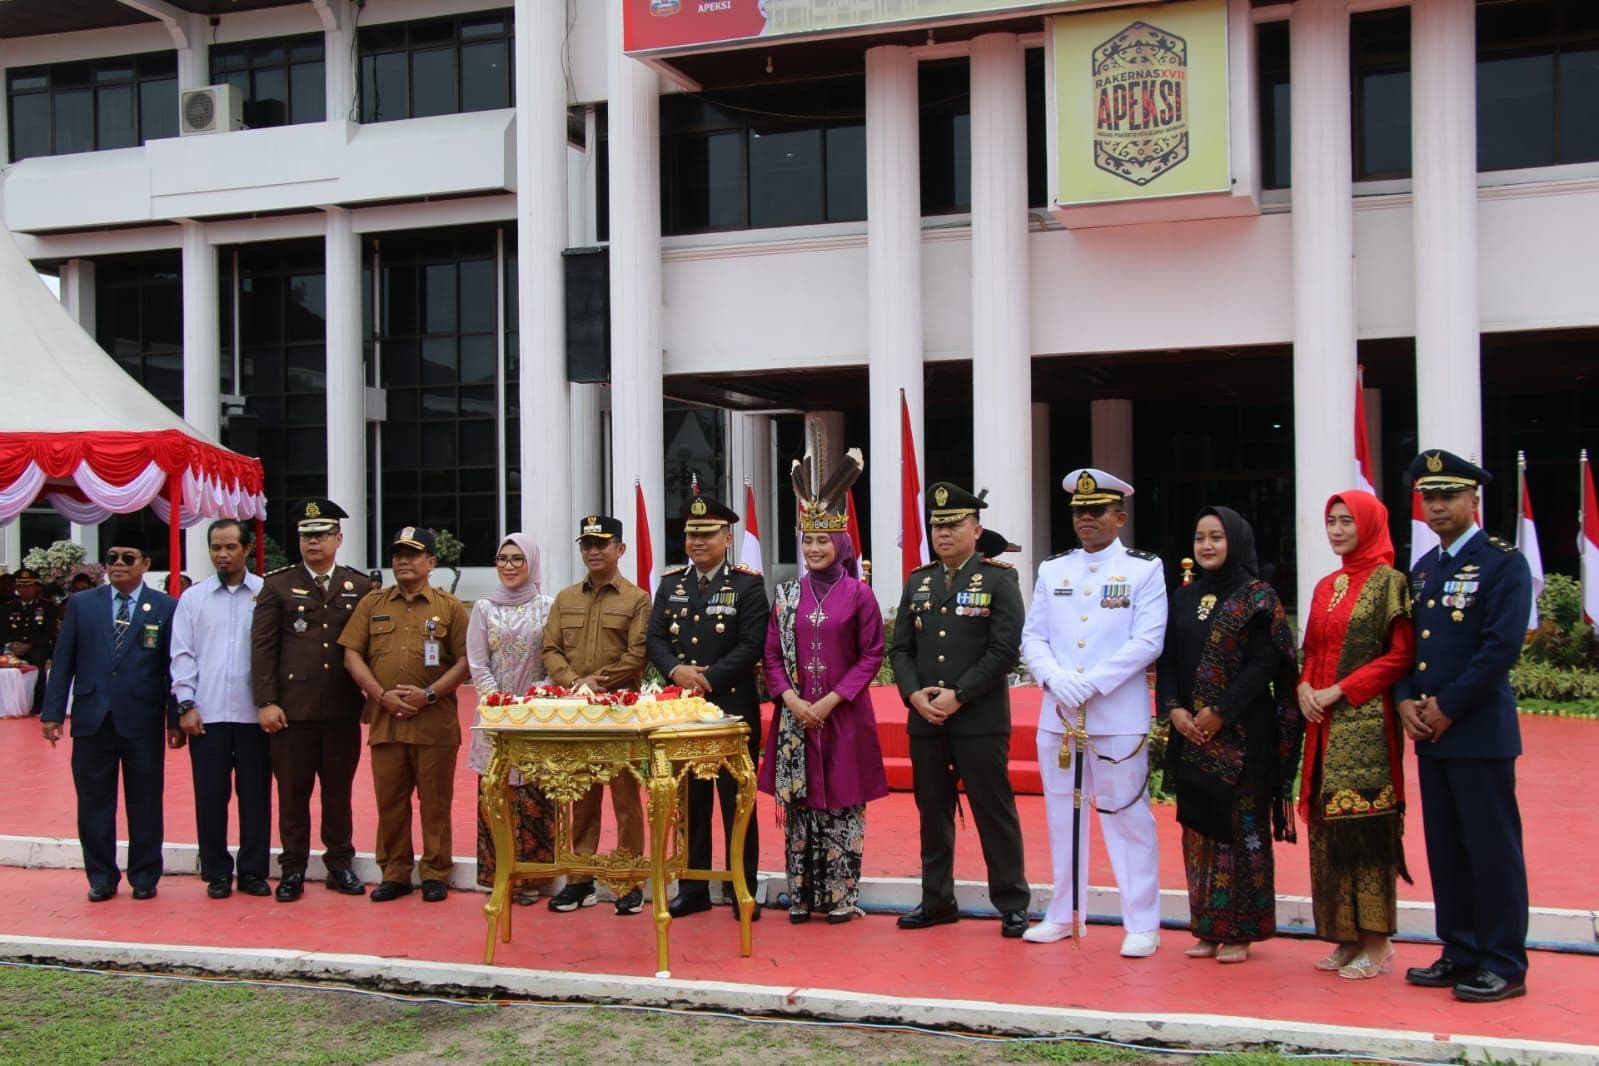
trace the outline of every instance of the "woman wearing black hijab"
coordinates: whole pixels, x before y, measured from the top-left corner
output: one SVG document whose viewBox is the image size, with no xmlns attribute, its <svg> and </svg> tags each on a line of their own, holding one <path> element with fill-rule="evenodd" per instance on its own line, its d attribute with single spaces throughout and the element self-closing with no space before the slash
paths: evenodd
<svg viewBox="0 0 1599 1066">
<path fill-rule="evenodd" d="M 1294 840 L 1291 793 L 1303 726 L 1296 700 L 1297 652 L 1282 606 L 1272 586 L 1260 579 L 1252 529 L 1239 513 L 1222 506 L 1201 510 L 1194 534 L 1194 555 L 1200 570 L 1197 580 L 1172 594 L 1164 650 L 1157 668 L 1159 706 L 1172 725 L 1165 766 L 1168 787 L 1175 783 L 1195 944 L 1185 953 L 1226 963 L 1246 961 L 1250 942 L 1266 939 L 1276 931 L 1272 839 Z"/>
</svg>

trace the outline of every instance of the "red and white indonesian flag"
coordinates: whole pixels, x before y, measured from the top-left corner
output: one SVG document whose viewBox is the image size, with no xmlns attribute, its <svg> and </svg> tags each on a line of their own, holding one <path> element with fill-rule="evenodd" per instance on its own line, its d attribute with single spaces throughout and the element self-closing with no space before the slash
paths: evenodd
<svg viewBox="0 0 1599 1066">
<path fill-rule="evenodd" d="M 1354 454 L 1355 458 L 1354 479 L 1355 487 L 1375 495 L 1377 494 L 1369 446 L 1363 394 L 1363 368 L 1358 366 L 1355 394 L 1354 436 Z"/>
<path fill-rule="evenodd" d="M 1583 494 L 1582 521 L 1579 547 L 1581 560 L 1582 598 L 1585 619 L 1591 626 L 1599 616 L 1599 498 L 1596 494 L 1592 468 L 1584 449 L 1581 459 Z"/>
<path fill-rule="evenodd" d="M 1425 554 L 1438 546 L 1439 542 L 1437 535 L 1432 531 L 1425 518 L 1421 493 L 1412 488 L 1411 543 L 1411 551 L 1410 562 L 1412 569 Z"/>
<path fill-rule="evenodd" d="M 653 595 L 656 587 L 656 577 L 654 568 L 652 543 L 645 498 L 640 483 L 635 479 L 636 501 L 636 511 L 635 524 L 637 531 L 637 545 L 636 585 Z"/>
<path fill-rule="evenodd" d="M 902 442 L 901 456 L 902 490 L 901 497 L 899 541 L 902 555 L 902 581 L 907 580 L 913 570 L 929 562 L 930 558 L 923 527 L 921 489 L 912 428 L 904 391 L 900 389 Z"/>
<path fill-rule="evenodd" d="M 757 508 L 752 486 L 747 479 L 745 483 L 746 494 L 743 521 L 743 531 L 739 554 L 740 562 L 747 567 L 758 572 L 764 572 Z"/>
<path fill-rule="evenodd" d="M 1524 462 L 1519 471 L 1522 506 L 1517 531 L 1517 546 L 1525 559 L 1531 573 L 1533 597 L 1528 626 L 1529 631 L 1539 627 L 1538 601 L 1545 586 L 1545 580 L 1531 502 L 1526 482 Z"/>
<path fill-rule="evenodd" d="M 856 558 L 855 563 L 855 577 L 863 577 L 862 563 L 865 558 L 861 533 L 852 489 L 847 490 L 846 503 L 847 533 L 852 544 Z"/>
</svg>

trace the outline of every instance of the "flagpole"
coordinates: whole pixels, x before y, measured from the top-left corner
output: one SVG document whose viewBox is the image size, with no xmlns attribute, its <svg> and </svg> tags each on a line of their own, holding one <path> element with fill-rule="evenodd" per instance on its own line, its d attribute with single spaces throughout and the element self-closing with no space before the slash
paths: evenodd
<svg viewBox="0 0 1599 1066">
<path fill-rule="evenodd" d="M 1588 450 L 1582 447 L 1579 456 L 1579 486 L 1578 541 L 1579 549 L 1586 549 L 1588 533 L 1586 528 L 1587 496 L 1590 479 Z M 1581 601 L 1586 605 L 1589 579 L 1586 550 L 1579 550 L 1579 584 Z"/>
<path fill-rule="evenodd" d="M 1524 450 L 1518 450 L 1517 454 L 1518 472 L 1518 488 L 1516 505 L 1517 527 L 1519 531 L 1526 512 L 1526 459 Z"/>
</svg>

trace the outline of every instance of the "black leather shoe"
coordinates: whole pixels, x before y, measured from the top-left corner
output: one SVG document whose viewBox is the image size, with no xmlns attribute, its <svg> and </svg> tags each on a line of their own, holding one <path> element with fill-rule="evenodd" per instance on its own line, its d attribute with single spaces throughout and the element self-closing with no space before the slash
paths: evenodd
<svg viewBox="0 0 1599 1066">
<path fill-rule="evenodd" d="M 421 894 L 424 902 L 437 902 L 444 901 L 448 894 L 448 883 L 441 880 L 423 880 L 421 888 Z"/>
<path fill-rule="evenodd" d="M 281 876 L 276 890 L 275 897 L 278 902 L 293 902 L 298 900 L 303 893 L 303 885 L 304 877 L 303 873 L 294 873 Z"/>
<path fill-rule="evenodd" d="M 253 875 L 239 875 L 238 880 L 238 888 L 240 892 L 250 896 L 261 897 L 272 895 L 273 889 L 264 877 Z"/>
<path fill-rule="evenodd" d="M 680 893 L 669 905 L 669 915 L 675 919 L 710 910 L 713 906 L 708 894 L 694 893 L 685 895 Z"/>
<path fill-rule="evenodd" d="M 232 883 L 230 878 L 224 878 L 211 881 L 207 884 L 207 896 L 212 899 L 224 899 L 230 897 L 232 893 Z"/>
<path fill-rule="evenodd" d="M 734 921 L 736 922 L 740 920 L 741 914 L 740 907 L 736 900 L 729 900 L 729 910 Z M 754 905 L 751 917 L 751 922 L 760 921 L 763 908 L 757 900 Z"/>
<path fill-rule="evenodd" d="M 355 896 L 362 896 L 367 894 L 367 889 L 363 882 L 349 869 L 331 870 L 327 875 L 325 883 L 328 888 L 344 894 Z"/>
<path fill-rule="evenodd" d="M 411 893 L 413 889 L 411 884 L 396 881 L 384 880 L 370 893 L 369 899 L 373 902 L 387 902 Z"/>
<path fill-rule="evenodd" d="M 143 901 L 153 899 L 157 894 L 157 888 L 154 884 L 149 886 L 134 886 L 131 893 L 133 900 Z"/>
<path fill-rule="evenodd" d="M 1004 912 L 1002 916 L 1002 936 L 1006 938 L 1021 938 L 1029 926 L 1027 913 L 1024 909 Z"/>
<path fill-rule="evenodd" d="M 790 923 L 795 925 L 807 923 L 811 920 L 812 914 L 809 910 L 795 911 L 791 910 L 788 915 Z"/>
<path fill-rule="evenodd" d="M 955 923 L 959 920 L 958 907 L 953 902 L 946 908 L 931 910 L 921 903 L 911 911 L 897 918 L 897 926 L 901 929 L 920 929 L 938 925 Z"/>
<path fill-rule="evenodd" d="M 108 901 L 117 894 L 117 885 L 94 885 L 88 890 L 87 898 L 90 903 L 96 903 Z"/>
<path fill-rule="evenodd" d="M 1524 977 L 1512 980 L 1487 970 L 1480 970 L 1474 975 L 1453 987 L 1453 997 L 1460 1001 L 1483 1003 L 1496 1002 L 1526 995 L 1527 990 Z"/>
<path fill-rule="evenodd" d="M 1408 983 L 1422 987 L 1438 988 L 1453 987 L 1472 975 L 1473 970 L 1456 963 L 1448 957 L 1441 957 L 1427 967 L 1411 967 L 1406 972 L 1405 979 Z"/>
</svg>

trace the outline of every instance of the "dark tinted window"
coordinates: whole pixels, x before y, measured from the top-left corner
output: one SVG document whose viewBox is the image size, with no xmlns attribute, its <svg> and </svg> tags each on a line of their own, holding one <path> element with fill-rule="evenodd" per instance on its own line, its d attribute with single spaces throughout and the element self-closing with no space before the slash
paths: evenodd
<svg viewBox="0 0 1599 1066">
<path fill-rule="evenodd" d="M 1256 29 L 1259 124 L 1263 189 L 1288 188 L 1291 176 L 1291 135 L 1290 44 L 1289 24 L 1286 20 L 1259 24 Z"/>
<path fill-rule="evenodd" d="M 921 211 L 924 216 L 970 211 L 970 73 L 968 59 L 960 58 L 919 64 L 921 192 Z"/>
<path fill-rule="evenodd" d="M 507 10 L 362 28 L 359 35 L 360 121 L 374 122 L 511 107 L 514 91 L 511 62 L 512 46 L 512 16 Z"/>
<path fill-rule="evenodd" d="M 175 53 L 158 53 L 140 57 L 118 57 L 10 70 L 7 79 L 11 162 L 31 157 L 131 147 L 156 138 L 177 135 L 177 94 Z"/>
<path fill-rule="evenodd" d="M 1599 18 L 1599 7 L 1590 0 L 1519 0 L 1515 3 L 1479 5 L 1477 13 L 1477 120 L 1478 168 L 1483 171 L 1545 166 L 1599 160 Z"/>
<path fill-rule="evenodd" d="M 213 46 L 210 53 L 211 83 L 235 85 L 244 95 L 244 122 L 250 128 L 262 128 L 287 124 L 319 122 L 326 120 L 324 37 L 320 33 L 301 36 L 250 41 Z"/>
<path fill-rule="evenodd" d="M 1351 17 L 1351 73 L 1354 179 L 1359 180 L 1409 177 L 1411 166 L 1410 9 L 1397 9 L 1355 14 Z"/>
</svg>

